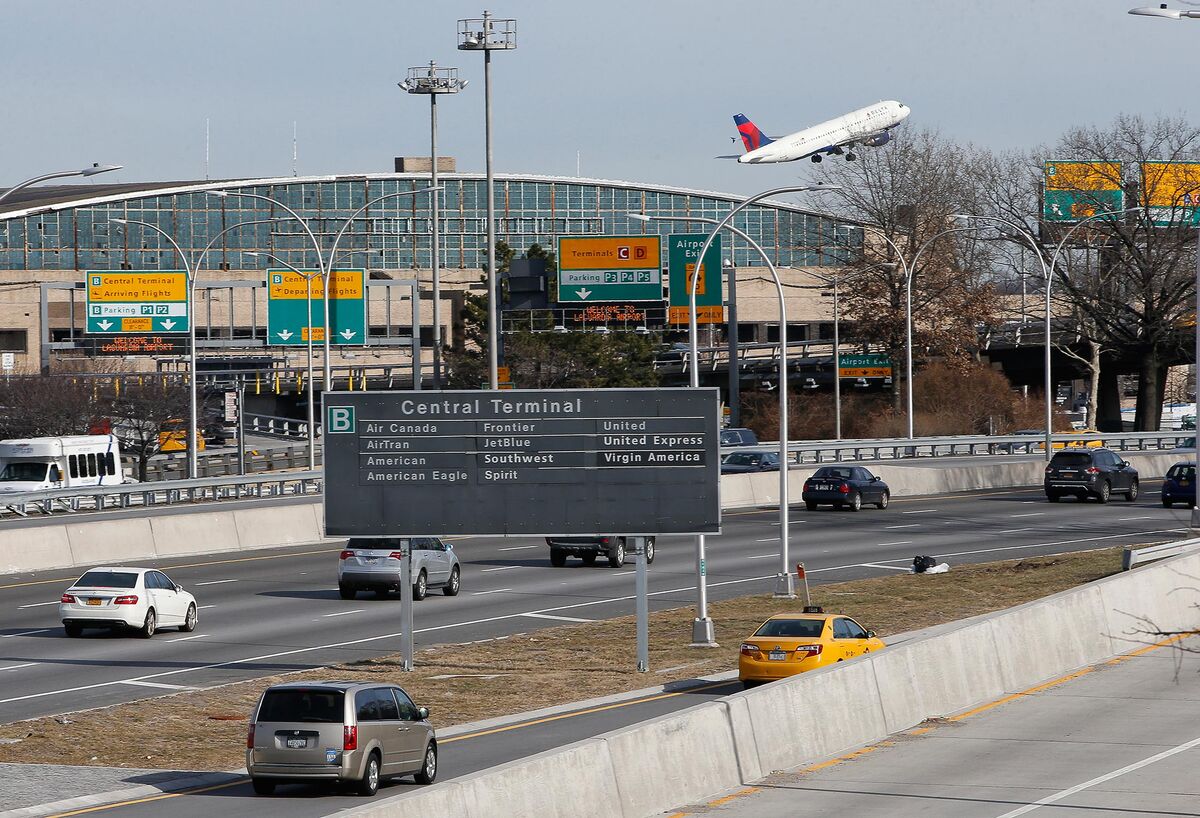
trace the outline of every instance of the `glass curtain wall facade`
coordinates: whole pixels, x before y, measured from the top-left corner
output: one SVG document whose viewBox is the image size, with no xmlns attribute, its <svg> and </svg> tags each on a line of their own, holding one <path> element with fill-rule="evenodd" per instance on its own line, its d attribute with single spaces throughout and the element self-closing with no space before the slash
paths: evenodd
<svg viewBox="0 0 1200 818">
<path fill-rule="evenodd" d="M 354 211 L 380 196 L 427 187 L 429 178 L 418 173 L 363 177 L 286 178 L 243 183 L 198 183 L 148 195 L 143 191 L 109 196 L 90 204 L 68 203 L 0 221 L 0 270 L 181 269 L 169 243 L 155 232 L 132 224 L 127 230 L 109 221 L 115 217 L 150 222 L 165 230 L 193 257 L 224 229 L 246 221 L 280 220 L 232 229 L 216 242 L 205 260 L 204 269 L 251 270 L 275 265 L 272 261 L 247 255 L 248 251 L 268 252 L 299 268 L 315 268 L 318 262 L 307 234 L 283 209 L 251 198 L 211 196 L 204 189 L 250 192 L 278 199 L 302 215 L 327 248 Z M 598 180 L 511 175 L 496 178 L 496 235 L 520 253 L 536 242 L 553 251 L 558 236 L 588 234 L 609 235 L 708 231 L 702 222 L 638 222 L 626 214 L 720 217 L 741 199 L 723 194 Z M 430 268 L 430 193 L 379 201 L 357 216 L 340 243 L 337 266 L 398 270 Z M 838 266 L 862 254 L 862 231 L 859 226 L 778 202 L 748 207 L 734 222 L 759 242 L 779 266 Z M 441 216 L 442 266 L 481 269 L 486 257 L 486 184 L 482 175 L 444 174 Z M 756 266 L 762 262 L 743 240 L 725 238 L 735 266 Z M 80 188 L 80 200 L 88 198 L 87 188 Z"/>
</svg>

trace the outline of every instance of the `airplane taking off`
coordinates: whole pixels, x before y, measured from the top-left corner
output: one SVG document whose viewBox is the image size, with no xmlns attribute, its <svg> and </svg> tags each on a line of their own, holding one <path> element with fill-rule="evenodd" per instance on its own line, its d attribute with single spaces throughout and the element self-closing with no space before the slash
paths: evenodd
<svg viewBox="0 0 1200 818">
<path fill-rule="evenodd" d="M 857 158 L 852 149 L 857 146 L 877 147 L 886 144 L 891 138 L 890 129 L 897 126 L 909 116 L 910 108 L 896 101 L 889 100 L 877 103 L 788 135 L 773 139 L 763 134 L 747 117 L 739 113 L 733 117 L 747 152 L 739 156 L 723 156 L 717 158 L 736 158 L 738 162 L 751 164 L 787 162 L 809 157 L 814 162 L 822 161 L 823 155 L 844 155 L 848 162 Z"/>
</svg>

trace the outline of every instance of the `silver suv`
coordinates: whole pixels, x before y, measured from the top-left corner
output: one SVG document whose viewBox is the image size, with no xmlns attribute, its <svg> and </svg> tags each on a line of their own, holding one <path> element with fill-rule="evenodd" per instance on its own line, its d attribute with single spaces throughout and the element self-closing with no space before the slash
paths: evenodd
<svg viewBox="0 0 1200 818">
<path fill-rule="evenodd" d="M 437 774 L 437 748 L 435 731 L 428 721 L 428 709 L 415 706 L 402 688 L 374 683 L 330 681 L 326 682 L 297 682 L 275 685 L 265 690 L 250 719 L 246 747 L 246 765 L 256 794 L 271 795 L 277 784 L 291 782 L 352 782 L 361 795 L 374 795 L 382 778 L 412 774 L 418 784 L 432 784 Z"/>
<path fill-rule="evenodd" d="M 411 542 L 413 589 L 413 599 L 424 600 L 430 588 L 441 588 L 445 596 L 455 596 L 459 593 L 461 572 L 459 561 L 451 545 L 435 537 L 396 538 L 392 537 L 360 537 L 351 539 L 340 553 L 338 569 L 338 586 L 341 599 L 354 599 L 359 590 L 373 590 L 381 599 L 401 587 L 401 550 L 403 538 Z"/>
</svg>

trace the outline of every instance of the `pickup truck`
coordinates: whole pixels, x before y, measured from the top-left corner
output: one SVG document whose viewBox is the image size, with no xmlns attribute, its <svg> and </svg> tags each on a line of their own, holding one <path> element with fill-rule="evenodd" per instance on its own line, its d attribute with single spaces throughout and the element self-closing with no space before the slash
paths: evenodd
<svg viewBox="0 0 1200 818">
<path fill-rule="evenodd" d="M 598 556 L 605 555 L 611 567 L 618 568 L 624 566 L 627 549 L 626 538 L 614 535 L 601 536 L 547 537 L 546 541 L 550 548 L 550 560 L 553 567 L 564 567 L 568 555 L 580 557 L 585 565 L 595 565 Z M 654 561 L 655 547 L 655 537 L 646 537 L 646 563 L 650 564 Z"/>
</svg>

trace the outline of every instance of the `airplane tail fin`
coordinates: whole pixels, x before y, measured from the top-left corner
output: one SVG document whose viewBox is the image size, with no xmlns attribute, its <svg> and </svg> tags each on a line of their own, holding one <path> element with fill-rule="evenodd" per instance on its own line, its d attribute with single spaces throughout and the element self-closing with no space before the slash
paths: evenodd
<svg viewBox="0 0 1200 818">
<path fill-rule="evenodd" d="M 767 136 L 742 113 L 734 115 L 734 120 L 747 152 L 755 150 L 769 144 L 774 140 Z"/>
</svg>

